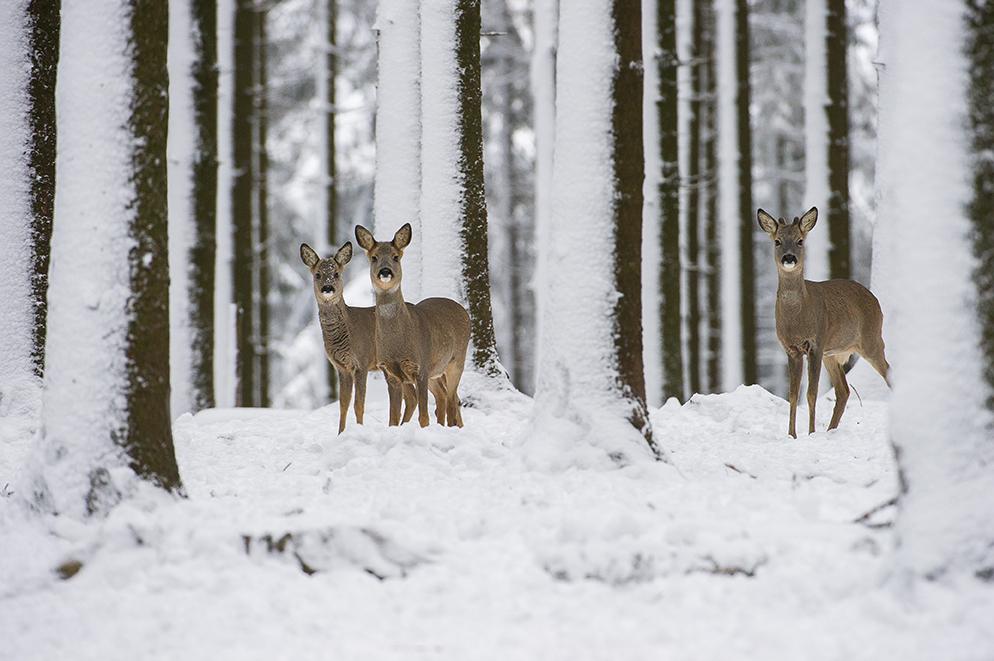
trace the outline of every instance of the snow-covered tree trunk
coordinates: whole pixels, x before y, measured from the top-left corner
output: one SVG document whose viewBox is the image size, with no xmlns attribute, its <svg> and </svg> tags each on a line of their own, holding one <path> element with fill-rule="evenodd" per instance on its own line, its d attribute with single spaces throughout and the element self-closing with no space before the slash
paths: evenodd
<svg viewBox="0 0 994 661">
<path fill-rule="evenodd" d="M 721 388 L 727 391 L 742 383 L 750 384 L 758 382 L 755 271 L 753 238 L 754 228 L 752 193 L 752 147 L 750 115 L 750 81 L 748 3 L 744 0 L 720 0 L 716 6 L 717 13 L 718 107 L 719 171 L 720 191 L 721 245 L 723 262 L 722 293 L 724 325 L 722 337 L 723 373 Z"/>
<path fill-rule="evenodd" d="M 989 279 L 975 279 L 978 264 L 974 258 L 975 228 L 971 220 L 991 227 L 990 190 L 975 167 L 991 158 L 984 145 L 990 140 L 989 126 L 970 122 L 979 103 L 989 107 L 991 25 L 981 29 L 966 20 L 984 14 L 979 4 L 967 1 L 881 5 L 881 92 L 880 143 L 881 217 L 874 243 L 885 259 L 875 261 L 874 283 L 881 283 L 887 345 L 892 369 L 891 437 L 901 474 L 902 490 L 896 524 L 899 570 L 935 579 L 946 574 L 975 574 L 989 580 L 994 574 L 994 520 L 991 516 L 991 495 L 994 491 L 994 419 L 985 405 L 993 390 L 984 382 L 978 302 L 989 296 Z"/>
<path fill-rule="evenodd" d="M 337 37 L 337 26 L 338 0 L 324 0 L 321 4 L 322 47 L 321 51 L 323 68 L 318 77 L 318 93 L 324 104 L 322 130 L 322 170 L 324 177 L 324 184 L 321 188 L 323 197 L 323 220 L 326 243 L 323 254 L 334 254 L 339 246 L 337 165 L 335 136 L 336 120 L 336 80 L 338 68 Z M 337 372 L 327 360 L 321 360 L 325 368 L 329 399 L 333 401 L 338 399 Z"/>
<path fill-rule="evenodd" d="M 480 71 L 480 0 L 433 0 L 422 5 L 421 26 L 422 246 L 422 293 L 427 296 L 445 296 L 461 302 L 468 307 L 471 320 L 471 365 L 477 372 L 499 379 L 507 379 L 497 355 L 490 296 L 486 201 L 484 187 Z"/>
<path fill-rule="evenodd" d="M 644 114 L 646 167 L 643 251 L 643 310 L 648 312 L 643 318 L 645 343 L 646 389 L 650 404 L 663 402 L 670 397 L 682 398 L 684 393 L 682 340 L 680 226 L 679 210 L 680 180 L 678 137 L 678 107 L 677 80 L 679 60 L 676 48 L 676 0 L 647 0 L 643 5 L 643 41 L 646 53 Z"/>
<path fill-rule="evenodd" d="M 46 327 L 49 250 L 55 192 L 55 155 L 56 141 L 55 88 L 59 35 L 59 2 L 42 0 L 11 0 L 0 7 L 0 120 L 0 204 L 0 295 L 3 301 L 3 312 L 0 316 L 0 417 L 14 413 L 26 413 L 36 417 L 40 410 Z"/>
<path fill-rule="evenodd" d="M 688 164 L 686 181 L 688 189 L 686 200 L 687 209 L 686 242 L 687 259 L 684 267 L 687 292 L 686 336 L 688 386 L 691 394 L 703 391 L 701 374 L 702 360 L 701 337 L 702 314 L 701 305 L 701 251 L 700 246 L 702 207 L 702 125 L 706 109 L 704 105 L 704 79 L 702 62 L 706 57 L 706 32 L 705 19 L 709 4 L 708 0 L 692 0 L 692 40 L 691 44 L 689 122 L 687 137 Z"/>
<path fill-rule="evenodd" d="M 828 105 L 826 71 L 826 0 L 806 0 L 804 43 L 805 49 L 804 106 L 805 150 L 805 209 L 814 206 L 821 210 L 827 209 L 829 200 L 828 145 L 829 129 L 826 109 Z M 825 280 L 829 276 L 828 253 L 830 242 L 829 232 L 824 230 L 812 234 L 805 244 L 805 275 L 807 279 L 816 281 Z M 801 209 L 794 210 L 787 209 L 776 212 L 790 219 L 790 214 L 800 215 Z"/>
<path fill-rule="evenodd" d="M 405 223 L 410 222 L 414 230 L 412 242 L 404 252 L 404 291 L 409 300 L 416 301 L 422 299 L 422 256 L 425 252 L 426 237 L 421 229 L 421 146 L 422 132 L 421 109 L 421 23 L 419 2 L 408 0 L 379 0 L 376 22 L 378 49 L 378 76 L 376 120 L 376 158 L 374 212 L 375 221 L 374 228 L 377 237 L 390 237 Z M 436 162 L 429 162 L 431 169 L 440 165 Z"/>
<path fill-rule="evenodd" d="M 534 129 L 536 145 L 535 166 L 535 241 L 537 246 L 547 245 L 552 239 L 552 207 L 556 104 L 556 59 L 558 44 L 558 22 L 559 0 L 536 0 L 533 12 L 534 20 L 534 46 L 530 70 L 531 85 L 534 108 Z M 549 297 L 544 285 L 548 280 L 547 252 L 538 248 L 535 252 L 535 265 L 531 284 L 535 299 L 535 365 L 542 364 L 541 350 L 545 343 L 544 311 Z"/>
<path fill-rule="evenodd" d="M 714 4 L 710 2 L 704 10 L 705 23 L 703 59 L 701 63 L 703 79 L 702 118 L 702 162 L 700 179 L 702 195 L 702 216 L 704 223 L 704 240 L 703 253 L 705 264 L 703 272 L 706 298 L 706 386 L 708 393 L 721 390 L 722 370 L 722 345 L 723 327 L 721 289 L 722 260 L 720 223 L 718 215 L 718 191 L 722 184 L 718 181 L 717 158 L 717 88 L 715 58 L 716 54 L 715 38 L 716 32 Z"/>
<path fill-rule="evenodd" d="M 166 141 L 168 104 L 167 69 L 168 8 L 167 3 L 122 0 L 100 3 L 69 2 L 63 7 L 59 84 L 57 94 L 59 147 L 50 297 L 44 424 L 40 481 L 35 495 L 44 506 L 77 518 L 108 509 L 135 487 L 135 474 L 168 489 L 179 489 L 180 480 L 173 448 L 169 410 L 169 344 Z"/>
<path fill-rule="evenodd" d="M 234 407 L 236 400 L 236 317 L 233 286 L 233 251 L 234 225 L 232 215 L 232 190 L 234 183 L 233 150 L 234 62 L 234 30 L 235 0 L 217 0 L 217 15 L 218 91 L 217 143 L 218 165 L 217 169 L 215 286 L 214 291 L 214 384 L 215 404 L 220 407 Z"/>
<path fill-rule="evenodd" d="M 849 143 L 849 83 L 847 71 L 848 34 L 846 0 L 827 0 L 826 25 L 826 55 L 828 144 L 827 148 L 829 193 L 827 203 L 827 214 L 829 241 L 829 274 L 831 278 L 850 278 L 852 274 L 850 252 L 849 176 L 850 172 Z"/>
<path fill-rule="evenodd" d="M 214 407 L 214 308 L 217 187 L 217 6 L 215 0 L 170 0 L 169 92 L 170 102 L 168 148 L 169 156 L 169 249 L 171 258 L 170 281 L 172 414 Z"/>
<path fill-rule="evenodd" d="M 254 0 L 236 0 L 233 31 L 233 66 L 232 113 L 231 219 L 233 234 L 232 269 L 233 300 L 236 308 L 235 359 L 236 380 L 235 401 L 238 406 L 257 406 L 258 381 L 256 349 L 255 271 L 256 243 L 253 229 L 255 217 L 253 195 L 255 176 L 253 164 L 256 57 L 255 51 L 257 14 Z"/>
<path fill-rule="evenodd" d="M 642 192 L 644 170 L 642 131 L 641 15 L 638 4 L 619 0 L 579 2 L 561 5 L 557 76 L 557 103 L 553 215 L 550 239 L 538 248 L 547 252 L 547 300 L 536 407 L 537 425 L 551 436 L 590 441 L 611 453 L 629 454 L 635 441 L 654 447 L 645 404 L 642 364 L 640 296 Z"/>
</svg>

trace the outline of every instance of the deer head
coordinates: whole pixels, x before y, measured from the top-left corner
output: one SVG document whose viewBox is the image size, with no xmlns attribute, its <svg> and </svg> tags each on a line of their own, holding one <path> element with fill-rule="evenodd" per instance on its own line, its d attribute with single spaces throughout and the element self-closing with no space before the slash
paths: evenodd
<svg viewBox="0 0 994 661">
<path fill-rule="evenodd" d="M 300 255 L 303 262 L 309 269 L 313 277 L 314 295 L 319 304 L 324 303 L 332 303 L 336 304 L 342 302 L 344 283 L 343 275 L 345 267 L 352 257 L 353 251 L 351 242 L 346 242 L 336 253 L 332 258 L 323 259 L 306 243 L 300 245 Z"/>
<path fill-rule="evenodd" d="M 816 224 L 818 215 L 817 208 L 813 207 L 799 217 L 795 217 L 792 223 L 787 223 L 783 218 L 776 220 L 762 209 L 758 209 L 758 221 L 761 228 L 770 236 L 774 243 L 774 255 L 778 270 L 784 273 L 803 272 L 804 244 L 806 236 Z"/>
<path fill-rule="evenodd" d="M 405 248 L 410 244 L 412 236 L 412 229 L 410 223 L 405 223 L 395 234 L 392 240 L 388 242 L 376 241 L 371 232 L 362 226 L 357 226 L 355 232 L 357 243 L 366 252 L 370 265 L 370 277 L 375 290 L 384 293 L 394 291 L 400 287 L 402 276 L 401 260 L 403 256 Z"/>
</svg>

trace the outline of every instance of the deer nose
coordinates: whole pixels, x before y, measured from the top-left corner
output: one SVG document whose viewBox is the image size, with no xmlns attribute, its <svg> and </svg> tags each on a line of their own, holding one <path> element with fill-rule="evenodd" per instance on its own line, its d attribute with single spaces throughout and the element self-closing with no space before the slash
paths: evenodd
<svg viewBox="0 0 994 661">
<path fill-rule="evenodd" d="M 334 292 L 334 288 L 330 285 L 325 285 L 321 287 L 321 292 L 325 294 L 330 294 Z"/>
<path fill-rule="evenodd" d="M 377 275 L 379 279 L 385 281 L 392 279 L 393 275 L 391 270 L 387 268 L 381 268 Z"/>
<path fill-rule="evenodd" d="M 783 265 L 793 265 L 797 263 L 797 257 L 791 254 L 787 254 L 782 257 L 781 261 Z"/>
</svg>

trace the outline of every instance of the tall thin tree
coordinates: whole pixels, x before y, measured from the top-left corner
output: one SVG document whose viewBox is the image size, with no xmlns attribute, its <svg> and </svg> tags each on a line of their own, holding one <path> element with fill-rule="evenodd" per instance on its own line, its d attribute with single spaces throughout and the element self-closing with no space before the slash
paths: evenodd
<svg viewBox="0 0 994 661">
<path fill-rule="evenodd" d="M 172 440 L 169 401 L 169 337 L 168 282 L 166 150 L 168 105 L 167 74 L 168 4 L 149 0 L 120 0 L 96 5 L 69 2 L 62 11 L 60 79 L 72 83 L 58 86 L 59 174 L 52 252 L 58 267 L 52 272 L 44 418 L 44 442 L 39 449 L 41 472 L 35 494 L 43 505 L 73 517 L 106 511 L 128 493 L 134 474 L 168 489 L 179 489 L 180 481 Z M 93 195 L 93 190 L 121 191 L 113 195 Z"/>
<path fill-rule="evenodd" d="M 702 57 L 703 96 L 701 100 L 702 122 L 701 141 L 702 161 L 699 178 L 702 197 L 702 209 L 705 237 L 703 254 L 705 261 L 704 275 L 707 311 L 706 387 L 710 391 L 720 391 L 722 384 L 722 345 L 723 333 L 721 276 L 722 266 L 721 233 L 719 229 L 718 200 L 719 179 L 717 169 L 717 96 L 718 90 L 715 59 L 715 15 L 713 1 L 703 8 L 704 27 Z"/>
<path fill-rule="evenodd" d="M 255 92 L 255 106 L 256 224 L 257 243 L 255 252 L 257 292 L 256 308 L 258 312 L 255 346 L 259 383 L 257 401 L 259 406 L 268 407 L 270 402 L 270 304 L 269 300 L 271 280 L 269 251 L 270 241 L 268 187 L 268 153 L 267 149 L 268 125 L 267 41 L 266 30 L 268 16 L 267 7 L 264 3 L 259 3 L 256 12 L 256 43 L 255 47 L 257 68 Z"/>
<path fill-rule="evenodd" d="M 254 276 L 256 257 L 253 204 L 254 176 L 253 170 L 255 78 L 257 70 L 255 54 L 257 13 L 254 0 L 236 0 L 233 31 L 234 69 L 233 77 L 231 207 L 232 239 L 232 293 L 236 311 L 235 348 L 236 392 L 235 401 L 238 406 L 257 406 L 258 381 L 255 341 L 256 336 L 256 321 Z"/>
<path fill-rule="evenodd" d="M 324 214 L 325 236 L 327 247 L 331 250 L 337 250 L 339 237 L 338 224 L 338 191 L 335 131 L 336 127 L 336 83 L 338 67 L 337 32 L 338 0 L 325 0 L 323 5 L 324 9 L 323 81 L 324 101 L 323 144 L 324 152 Z M 326 370 L 329 398 L 335 401 L 338 397 L 338 388 L 336 371 L 329 364 Z"/>
<path fill-rule="evenodd" d="M 0 56 L 0 66 L 4 72 L 0 86 L 3 107 L 0 131 L 0 168 L 5 174 L 0 183 L 0 197 L 5 201 L 0 213 L 0 264 L 0 288 L 4 302 L 4 312 L 0 319 L 0 397 L 8 402 L 30 391 L 31 402 L 22 402 L 38 412 L 40 379 L 43 373 L 46 330 L 49 251 L 54 206 L 56 141 L 55 87 L 59 48 L 59 1 L 28 0 L 6 3 L 0 16 L 1 31 L 11 33 L 4 41 L 8 46 Z"/>
<path fill-rule="evenodd" d="M 655 448 L 645 403 L 642 349 L 640 287 L 643 184 L 641 11 L 638 4 L 621 0 L 603 0 L 561 5 L 557 81 L 557 120 L 552 240 L 538 247 L 553 256 L 555 266 L 546 272 L 549 296 L 545 314 L 537 405 L 538 425 L 576 425 L 576 436 L 595 443 L 612 454 L 630 454 L 634 438 Z"/>
<path fill-rule="evenodd" d="M 852 274 L 850 254 L 849 172 L 849 84 L 847 70 L 848 34 L 846 0 L 827 0 L 826 23 L 826 63 L 828 140 L 828 183 L 827 218 L 830 241 L 829 250 L 829 274 L 831 278 L 850 278 Z"/>
<path fill-rule="evenodd" d="M 687 208 L 686 241 L 687 260 L 684 266 L 687 295 L 686 335 L 687 339 L 688 383 L 690 394 L 702 392 L 701 368 L 702 364 L 701 339 L 700 261 L 701 209 L 701 192 L 703 177 L 701 170 L 702 152 L 702 123 L 705 110 L 704 101 L 704 75 L 702 63 L 706 57 L 705 22 L 708 0 L 693 0 L 690 76 L 691 80 L 691 94 L 689 109 L 687 184 L 688 188 L 686 199 Z"/>
<path fill-rule="evenodd" d="M 218 88 L 217 53 L 217 5 L 215 0 L 174 0 L 170 4 L 170 90 L 169 175 L 170 255 L 175 265 L 171 269 L 172 363 L 172 406 L 174 414 L 213 407 L 215 402 L 214 383 L 214 307 L 217 205 L 217 110 Z"/>
</svg>

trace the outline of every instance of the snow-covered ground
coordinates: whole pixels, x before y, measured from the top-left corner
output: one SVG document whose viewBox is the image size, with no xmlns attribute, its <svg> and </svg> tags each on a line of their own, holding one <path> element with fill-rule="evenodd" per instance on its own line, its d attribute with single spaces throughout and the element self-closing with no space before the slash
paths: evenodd
<svg viewBox="0 0 994 661">
<path fill-rule="evenodd" d="M 792 439 L 786 437 L 787 403 L 756 386 L 667 405 L 651 414 L 657 437 L 671 463 L 550 460 L 571 448 L 567 440 L 531 436 L 531 399 L 507 395 L 465 410 L 465 429 L 386 427 L 383 383 L 371 382 L 366 425 L 336 436 L 337 406 L 313 411 L 216 410 L 181 417 L 175 424 L 176 449 L 188 499 L 173 499 L 150 490 L 120 505 L 106 520 L 86 524 L 24 512 L 12 491 L 25 446 L 23 429 L 0 424 L 0 659 L 313 659 L 994 659 L 994 591 L 974 584 L 902 586 L 891 574 L 893 550 L 890 507 L 859 523 L 854 520 L 894 496 L 897 481 L 886 436 L 887 405 L 862 363 L 855 381 L 864 401 L 852 398 L 840 430 Z M 64 581 L 54 571 L 71 559 L 83 563 L 79 573 Z M 831 415 L 831 401 L 820 400 L 820 430 Z M 591 448 L 576 448 L 577 455 L 592 457 Z"/>
</svg>

